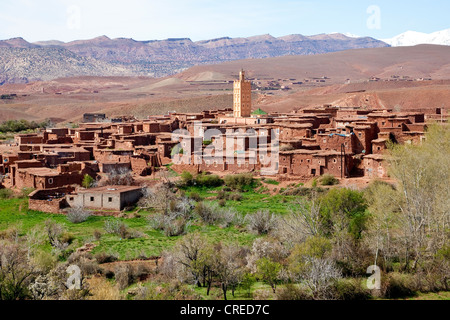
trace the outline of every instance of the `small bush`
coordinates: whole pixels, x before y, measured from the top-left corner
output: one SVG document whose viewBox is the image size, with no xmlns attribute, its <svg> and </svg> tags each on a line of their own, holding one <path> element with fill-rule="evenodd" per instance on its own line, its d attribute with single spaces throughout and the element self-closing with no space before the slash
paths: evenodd
<svg viewBox="0 0 450 320">
<path fill-rule="evenodd" d="M 116 255 L 112 254 L 108 254 L 104 252 L 100 252 L 95 255 L 95 258 L 99 264 L 109 263 L 113 262 L 118 261 L 119 257 Z"/>
<path fill-rule="evenodd" d="M 200 202 L 204 199 L 196 192 L 192 192 L 189 197 L 191 199 L 197 202 Z"/>
<path fill-rule="evenodd" d="M 171 220 L 167 223 L 166 224 L 163 229 L 164 235 L 168 237 L 173 237 L 182 235 L 186 233 L 187 223 L 188 222 L 184 219 L 178 219 L 174 220 Z"/>
<path fill-rule="evenodd" d="M 0 189 L 0 199 L 4 200 L 5 199 L 11 199 L 13 196 L 13 191 L 9 189 Z"/>
<path fill-rule="evenodd" d="M 183 218 L 177 218 L 176 214 L 165 215 L 161 213 L 148 217 L 148 221 L 150 225 L 153 229 L 163 231 L 164 235 L 168 237 L 180 236 L 186 232 L 187 224 L 187 220 Z"/>
<path fill-rule="evenodd" d="M 120 265 L 115 268 L 114 273 L 116 281 L 116 282 L 119 288 L 119 290 L 123 290 L 129 286 L 132 282 L 133 281 L 132 276 L 132 271 L 130 267 L 131 266 L 124 264 L 126 265 Z"/>
<path fill-rule="evenodd" d="M 336 299 L 343 300 L 366 300 L 370 299 L 370 294 L 368 290 L 363 286 L 363 279 L 340 279 L 336 281 L 334 288 Z"/>
<path fill-rule="evenodd" d="M 241 190 L 245 188 L 246 187 L 251 187 L 254 183 L 254 179 L 252 174 L 250 173 L 244 173 L 246 174 L 228 175 L 226 176 L 224 180 L 227 187 L 229 187 L 235 190 Z"/>
<path fill-rule="evenodd" d="M 72 223 L 76 224 L 84 222 L 88 220 L 88 218 L 92 216 L 91 212 L 81 207 L 76 207 L 78 208 L 73 208 L 69 209 L 67 215 L 67 219 Z"/>
<path fill-rule="evenodd" d="M 293 284 L 287 284 L 284 288 L 280 288 L 277 292 L 276 296 L 277 300 L 288 301 L 296 301 L 313 300 L 313 297 L 310 291 L 309 292 L 306 288 Z"/>
<path fill-rule="evenodd" d="M 62 243 L 66 243 L 71 244 L 75 239 L 75 235 L 69 232 L 63 232 L 59 237 L 59 241 Z"/>
<path fill-rule="evenodd" d="M 202 187 L 210 188 L 214 187 L 218 187 L 222 185 L 223 185 L 223 181 L 219 176 L 215 175 L 208 175 L 203 173 L 196 176 L 195 182 L 197 186 Z"/>
<path fill-rule="evenodd" d="M 90 253 L 74 253 L 69 256 L 68 260 L 67 260 L 69 264 L 77 265 L 80 268 L 83 275 L 93 275 L 98 273 L 99 272 L 99 268 L 97 262 L 94 258 Z"/>
<path fill-rule="evenodd" d="M 183 184 L 183 185 L 187 186 L 191 186 L 193 183 L 194 179 L 193 175 L 189 172 L 188 171 L 184 171 L 181 175 L 181 180 Z"/>
<path fill-rule="evenodd" d="M 93 235 L 96 241 L 99 241 L 101 239 L 102 235 L 102 233 L 98 230 L 94 230 Z"/>
<path fill-rule="evenodd" d="M 218 203 L 220 207 L 225 207 L 227 202 L 226 201 L 225 199 L 221 199 Z"/>
<path fill-rule="evenodd" d="M 123 239 L 127 238 L 129 234 L 128 227 L 122 222 L 118 220 L 114 219 L 110 219 L 106 221 L 105 222 L 104 227 L 105 231 L 109 234 L 115 234 L 119 236 Z"/>
<path fill-rule="evenodd" d="M 229 199 L 229 200 L 236 201 L 242 201 L 243 198 L 241 194 L 239 193 L 232 193 L 234 194 L 230 194 Z"/>
<path fill-rule="evenodd" d="M 396 271 L 392 273 L 388 274 L 386 278 L 382 281 L 384 284 L 384 294 L 385 298 L 392 299 L 411 297 L 415 295 L 416 288 L 414 279 L 413 275 L 397 273 Z"/>
<path fill-rule="evenodd" d="M 197 214 L 203 222 L 207 224 L 212 225 L 219 221 L 220 217 L 218 213 L 217 208 L 211 205 L 203 204 L 205 203 L 201 202 L 200 201 L 194 210 L 195 214 Z"/>
<path fill-rule="evenodd" d="M 324 174 L 320 179 L 320 184 L 323 186 L 331 186 L 339 184 L 339 180 L 334 177 L 335 176 L 328 174 Z"/>
<path fill-rule="evenodd" d="M 268 211 L 258 211 L 256 214 L 247 215 L 246 220 L 248 224 L 248 229 L 252 232 L 254 232 L 260 235 L 267 234 L 274 230 L 276 228 L 278 220 L 276 216 Z"/>
</svg>

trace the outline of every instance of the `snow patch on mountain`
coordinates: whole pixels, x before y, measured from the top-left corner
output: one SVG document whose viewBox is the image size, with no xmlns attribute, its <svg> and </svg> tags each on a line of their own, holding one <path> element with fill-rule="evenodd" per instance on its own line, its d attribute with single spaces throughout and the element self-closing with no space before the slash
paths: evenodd
<svg viewBox="0 0 450 320">
<path fill-rule="evenodd" d="M 421 44 L 447 45 L 450 45 L 450 29 L 444 30 L 428 34 L 426 33 L 412 31 L 408 31 L 390 39 L 385 39 L 380 40 L 390 45 L 395 47 L 400 46 L 413 46 Z"/>
</svg>

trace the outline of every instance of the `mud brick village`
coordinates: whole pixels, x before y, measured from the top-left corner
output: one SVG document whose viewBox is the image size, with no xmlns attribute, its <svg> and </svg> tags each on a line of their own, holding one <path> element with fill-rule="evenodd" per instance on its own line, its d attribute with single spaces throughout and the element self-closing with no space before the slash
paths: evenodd
<svg viewBox="0 0 450 320">
<path fill-rule="evenodd" d="M 241 70 L 239 79 L 234 82 L 234 105 L 228 109 L 185 114 L 172 113 L 140 120 L 130 117 L 106 118 L 105 114 L 85 114 L 79 128 L 56 128 L 46 129 L 39 133 L 16 135 L 13 143 L 0 145 L 0 187 L 14 189 L 31 188 L 35 190 L 29 196 L 29 209 L 52 213 L 63 213 L 70 207 L 83 207 L 99 214 L 114 214 L 137 202 L 148 180 L 169 169 L 179 173 L 186 171 L 193 173 L 208 172 L 220 175 L 247 172 L 251 172 L 256 176 L 265 175 L 280 181 L 308 181 L 328 173 L 339 179 L 375 178 L 386 179 L 388 175 L 385 151 L 389 142 L 419 144 L 424 139 L 427 123 L 440 120 L 445 110 L 415 110 L 408 112 L 395 112 L 385 109 L 373 110 L 361 107 L 343 107 L 328 105 L 306 109 L 287 114 L 266 112 L 252 109 L 252 82 L 245 79 L 245 72 Z M 133 177 L 132 185 L 122 186 L 101 184 L 111 172 L 131 172 Z M 91 176 L 99 187 L 84 189 L 81 184 L 86 175 Z"/>
</svg>

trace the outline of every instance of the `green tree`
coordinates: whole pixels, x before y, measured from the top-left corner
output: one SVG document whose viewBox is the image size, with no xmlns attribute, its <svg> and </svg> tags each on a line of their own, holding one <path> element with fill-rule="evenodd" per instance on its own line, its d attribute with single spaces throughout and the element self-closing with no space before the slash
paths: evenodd
<svg viewBox="0 0 450 320">
<path fill-rule="evenodd" d="M 86 174 L 83 179 L 82 184 L 83 187 L 87 189 L 90 188 L 93 184 L 95 180 L 90 175 Z"/>
<path fill-rule="evenodd" d="M 344 188 L 339 189 L 332 189 L 325 195 L 320 198 L 320 202 L 321 212 L 324 218 L 325 228 L 328 232 L 329 235 L 337 234 L 341 232 L 347 232 L 356 240 L 361 239 L 361 233 L 365 230 L 367 220 L 369 216 L 367 209 L 367 204 L 362 192 L 357 191 Z"/>
<path fill-rule="evenodd" d="M 256 262 L 257 268 L 257 276 L 271 287 L 274 293 L 276 293 L 276 288 L 279 282 L 279 274 L 282 269 L 282 264 L 275 262 L 268 258 L 262 258 Z"/>
<path fill-rule="evenodd" d="M 193 185 L 192 184 L 194 179 L 192 174 L 191 173 L 187 171 L 183 171 L 183 173 L 181 175 L 181 179 L 183 184 L 187 186 Z"/>
<path fill-rule="evenodd" d="M 395 202 L 401 214 L 403 252 L 406 269 L 416 269 L 418 264 L 423 258 L 432 256 L 449 241 L 450 213 L 450 128 L 448 124 L 436 124 L 429 127 L 424 141 L 418 145 L 409 144 L 401 145 L 390 145 L 390 175 L 398 181 L 398 197 Z M 380 193 L 379 197 L 384 196 Z"/>
</svg>

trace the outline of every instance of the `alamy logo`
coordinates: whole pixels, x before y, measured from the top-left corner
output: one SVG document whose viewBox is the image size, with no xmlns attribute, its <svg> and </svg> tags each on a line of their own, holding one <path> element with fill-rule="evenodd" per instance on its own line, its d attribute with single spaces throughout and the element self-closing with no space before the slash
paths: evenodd
<svg viewBox="0 0 450 320">
<path fill-rule="evenodd" d="M 171 156 L 174 164 L 181 165 L 200 165 L 213 166 L 224 165 L 224 168 L 235 165 L 239 167 L 246 168 L 249 166 L 256 166 L 260 167 L 261 175 L 273 175 L 278 173 L 279 165 L 279 135 L 275 130 L 261 129 L 263 128 L 245 130 L 241 129 L 234 130 L 230 128 L 221 130 L 217 129 L 207 129 L 208 125 L 199 121 L 194 123 L 193 134 L 184 129 L 175 130 L 172 134 L 172 141 L 178 143 L 172 149 Z"/>
<path fill-rule="evenodd" d="M 67 280 L 66 284 L 68 289 L 71 290 L 80 290 L 81 288 L 81 270 L 78 266 L 74 265 L 70 265 L 67 269 L 66 272 L 70 274 L 70 275 Z"/>
<path fill-rule="evenodd" d="M 381 8 L 376 5 L 372 5 L 367 8 L 367 14 L 371 14 L 367 20 L 367 28 L 371 30 L 380 30 L 381 28 Z"/>
<path fill-rule="evenodd" d="M 371 274 L 367 281 L 367 288 L 371 290 L 375 290 L 373 289 L 380 290 L 381 288 L 381 270 L 378 266 L 374 265 L 371 265 L 367 270 L 367 274 Z"/>
<path fill-rule="evenodd" d="M 77 30 L 81 29 L 81 9 L 78 5 L 73 5 L 67 8 L 67 16 L 68 14 L 67 21 L 67 27 L 71 30 Z"/>
</svg>

